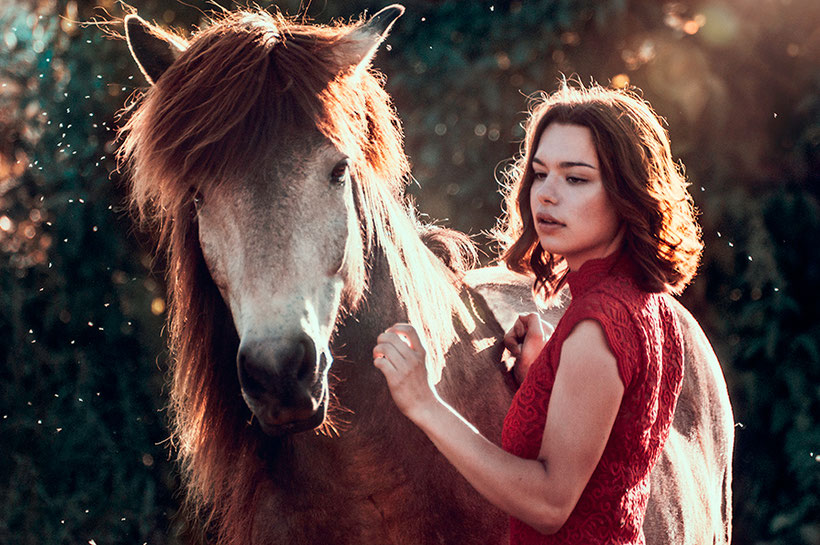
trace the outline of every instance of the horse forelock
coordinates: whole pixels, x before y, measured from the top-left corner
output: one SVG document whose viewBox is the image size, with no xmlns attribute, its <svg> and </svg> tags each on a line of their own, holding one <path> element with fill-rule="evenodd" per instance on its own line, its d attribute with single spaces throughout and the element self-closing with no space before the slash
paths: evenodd
<svg viewBox="0 0 820 545">
<path fill-rule="evenodd" d="M 132 197 L 142 219 L 162 219 L 172 216 L 191 201 L 191 189 L 250 174 L 263 167 L 262 159 L 270 149 L 271 142 L 288 133 L 316 129 L 383 179 L 394 181 L 397 193 L 408 167 L 400 142 L 393 141 L 396 118 L 377 75 L 370 70 L 359 70 L 345 64 L 336 52 L 359 24 L 337 24 L 333 26 L 303 25 L 285 17 L 261 11 L 243 11 L 220 15 L 206 28 L 193 36 L 184 51 L 142 98 L 122 130 L 124 138 L 118 157 L 134 171 Z"/>
<path fill-rule="evenodd" d="M 470 329 L 472 322 L 450 281 L 451 273 L 419 240 L 416 223 L 400 196 L 409 172 L 400 125 L 380 76 L 369 70 L 338 69 L 339 58 L 332 51 L 356 25 L 310 26 L 264 12 L 226 13 L 192 38 L 186 50 L 145 95 L 121 131 L 125 137 L 118 156 L 131 167 L 131 200 L 143 221 L 157 224 L 168 255 L 169 331 L 173 375 L 172 400 L 173 430 L 188 488 L 187 502 L 199 518 L 214 524 L 221 543 L 247 543 L 264 464 L 255 453 L 262 440 L 259 431 L 248 422 L 252 416 L 240 399 L 234 361 L 238 342 L 229 313 L 207 271 L 199 245 L 192 201 L 194 191 L 263 169 L 263 156 L 278 135 L 316 129 L 354 159 L 356 197 L 362 244 L 349 246 L 345 256 L 345 303 L 349 312 L 366 290 L 365 256 L 378 246 L 388 262 L 397 295 L 425 340 L 433 373 L 439 376 L 447 348 L 456 338 L 452 315 L 457 314 Z"/>
</svg>

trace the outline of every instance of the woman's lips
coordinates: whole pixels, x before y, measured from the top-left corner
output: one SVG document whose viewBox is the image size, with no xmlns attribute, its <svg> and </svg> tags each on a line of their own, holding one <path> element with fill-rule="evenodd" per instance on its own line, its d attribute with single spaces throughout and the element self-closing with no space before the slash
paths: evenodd
<svg viewBox="0 0 820 545">
<path fill-rule="evenodd" d="M 542 214 L 538 213 L 536 217 L 537 224 L 541 227 L 547 228 L 551 228 L 564 227 L 565 224 L 548 214 Z"/>
</svg>

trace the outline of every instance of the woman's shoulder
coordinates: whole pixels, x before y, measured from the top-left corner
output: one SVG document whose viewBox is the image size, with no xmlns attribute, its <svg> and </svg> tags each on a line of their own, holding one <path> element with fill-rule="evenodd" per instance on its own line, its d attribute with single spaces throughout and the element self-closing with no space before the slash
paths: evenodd
<svg viewBox="0 0 820 545">
<path fill-rule="evenodd" d="M 582 350 L 593 349 L 595 339 L 603 339 L 606 347 L 613 354 L 623 385 L 629 385 L 632 375 L 631 354 L 640 343 L 640 334 L 635 325 L 628 307 L 618 298 L 597 290 L 592 290 L 571 301 L 554 334 L 556 338 L 555 358 L 571 347 L 583 347 Z M 564 342 L 572 336 L 581 336 L 571 345 Z M 596 328 L 584 327 L 587 322 L 595 322 Z"/>
<path fill-rule="evenodd" d="M 585 319 L 586 317 L 593 318 L 597 317 L 606 320 L 612 320 L 623 323 L 629 322 L 631 316 L 642 298 L 641 294 L 631 283 L 607 279 L 584 293 L 572 298 L 565 314 L 568 319 L 575 322 Z"/>
<path fill-rule="evenodd" d="M 618 339 L 631 341 L 639 336 L 635 304 L 629 304 L 629 300 L 616 290 L 596 288 L 572 299 L 561 321 L 561 337 L 565 338 L 574 331 L 579 323 L 590 320 L 597 322 L 604 331 L 612 346 L 618 343 Z"/>
</svg>

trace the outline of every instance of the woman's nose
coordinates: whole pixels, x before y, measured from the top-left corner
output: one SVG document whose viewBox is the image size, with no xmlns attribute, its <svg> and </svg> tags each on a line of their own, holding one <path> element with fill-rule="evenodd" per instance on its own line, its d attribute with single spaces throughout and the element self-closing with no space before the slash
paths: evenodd
<svg viewBox="0 0 820 545">
<path fill-rule="evenodd" d="M 544 203 L 555 203 L 556 199 L 554 181 L 549 175 L 538 183 L 534 185 L 532 189 L 538 201 Z"/>
</svg>

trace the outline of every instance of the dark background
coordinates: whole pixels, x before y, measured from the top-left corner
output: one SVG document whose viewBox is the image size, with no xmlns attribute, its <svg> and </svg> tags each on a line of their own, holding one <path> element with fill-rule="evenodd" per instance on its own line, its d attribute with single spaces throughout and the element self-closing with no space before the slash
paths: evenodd
<svg viewBox="0 0 820 545">
<path fill-rule="evenodd" d="M 407 1 L 407 10 L 376 59 L 403 120 L 416 183 L 410 188 L 422 212 L 446 225 L 477 235 L 488 260 L 495 254 L 480 233 L 491 228 L 500 211 L 497 174 L 517 149 L 528 96 L 540 89 L 555 90 L 560 74 L 617 85 L 635 84 L 668 122 L 675 155 L 684 162 L 701 215 L 706 249 L 699 277 L 681 298 L 703 325 L 721 360 L 729 384 L 737 425 L 734 523 L 736 544 L 820 544 L 820 214 L 820 3 L 815 0 L 655 0 L 447 2 Z M 0 475 L 0 544 L 177 543 L 178 484 L 165 425 L 164 289 L 161 270 L 152 264 L 150 237 L 136 231 L 123 203 L 124 186 L 112 159 L 117 112 L 143 83 L 122 41 L 110 39 L 100 27 L 73 24 L 95 18 L 121 18 L 125 11 L 112 1 L 0 0 Z M 133 0 L 142 17 L 190 32 L 210 5 L 201 1 Z M 287 13 L 305 12 L 318 23 L 380 9 L 384 3 L 313 1 L 306 9 L 295 0 L 277 3 Z"/>
</svg>

